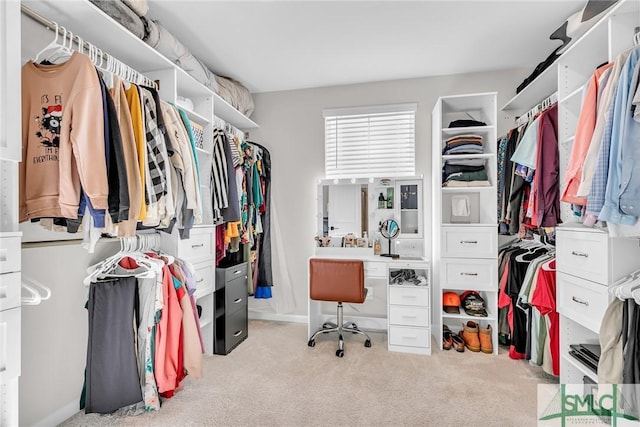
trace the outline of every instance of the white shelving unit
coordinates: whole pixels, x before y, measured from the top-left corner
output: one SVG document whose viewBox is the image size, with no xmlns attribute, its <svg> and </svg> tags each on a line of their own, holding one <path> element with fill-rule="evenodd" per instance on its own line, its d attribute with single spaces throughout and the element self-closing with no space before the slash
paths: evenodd
<svg viewBox="0 0 640 427">
<path fill-rule="evenodd" d="M 577 224 L 568 204 L 561 202 L 561 217 L 564 223 L 558 230 L 557 245 L 558 249 L 557 264 L 557 300 L 560 317 L 560 383 L 582 383 L 584 375 L 596 381 L 596 374 L 568 354 L 570 345 L 581 343 L 598 343 L 598 333 L 604 309 L 609 300 L 607 289 L 615 279 L 640 267 L 638 260 L 637 244 L 635 240 L 610 238 L 605 231 L 587 228 Z M 516 114 L 525 112 L 551 94 L 557 91 L 558 103 L 558 130 L 560 173 L 560 189 L 564 188 L 564 178 L 575 135 L 582 102 L 582 94 L 586 84 L 598 65 L 614 60 L 619 53 L 633 47 L 633 37 L 636 27 L 640 25 L 640 3 L 634 0 L 621 0 L 607 11 L 603 18 L 570 46 L 555 63 L 522 91 L 501 108 Z M 577 258 L 572 252 L 585 253 L 585 244 L 589 251 L 597 252 L 596 256 L 578 258 L 586 261 L 578 267 L 574 266 Z M 595 299 L 588 307 L 574 300 L 583 301 L 591 297 Z M 597 262 L 600 258 L 605 260 L 604 265 Z"/>
<path fill-rule="evenodd" d="M 461 329 L 463 323 L 472 320 L 485 328 L 491 324 L 494 354 L 497 354 L 498 281 L 497 276 L 497 218 L 496 214 L 497 196 L 496 186 L 497 178 L 497 137 L 496 130 L 497 118 L 496 93 L 480 93 L 440 97 L 432 112 L 433 184 L 433 206 L 438 207 L 433 213 L 433 300 L 433 334 L 442 349 L 442 327 L 444 323 L 454 332 Z M 490 186 L 486 187 L 442 187 L 442 170 L 446 161 L 454 159 L 484 159 Z M 486 302 L 488 317 L 467 316 L 461 306 L 459 314 L 447 314 L 442 309 L 442 292 L 452 291 L 460 294 L 467 290 L 477 290 Z M 442 155 L 446 140 L 454 136 L 464 134 L 482 135 L 484 152 L 480 154 Z M 462 221 L 454 216 L 452 206 L 453 198 L 464 194 L 468 201 L 470 215 Z M 486 126 L 450 128 L 449 123 L 453 120 L 470 118 L 484 122 Z"/>
</svg>

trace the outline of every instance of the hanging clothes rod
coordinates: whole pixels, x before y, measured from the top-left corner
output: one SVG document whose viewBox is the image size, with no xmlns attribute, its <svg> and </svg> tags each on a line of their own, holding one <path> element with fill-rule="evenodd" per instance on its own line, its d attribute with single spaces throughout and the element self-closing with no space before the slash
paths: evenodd
<svg viewBox="0 0 640 427">
<path fill-rule="evenodd" d="M 533 107 L 528 111 L 524 114 L 520 116 L 516 119 L 516 125 L 519 126 L 523 125 L 530 121 L 539 113 L 545 110 L 558 102 L 557 92 L 555 92 L 549 96 Z"/>
<path fill-rule="evenodd" d="M 94 63 L 98 68 L 102 68 L 103 64 L 109 67 L 108 71 L 132 83 L 141 84 L 158 89 L 156 82 L 134 69 L 120 61 L 113 56 L 99 49 L 94 45 L 69 31 L 54 21 L 50 20 L 22 4 L 21 11 L 23 14 L 51 31 L 56 32 L 63 37 L 63 41 L 68 35 L 71 39 L 71 41 L 76 43 L 81 51 L 86 51 L 91 53 L 90 57 Z M 100 58 L 100 65 L 96 64 L 95 58 Z"/>
</svg>

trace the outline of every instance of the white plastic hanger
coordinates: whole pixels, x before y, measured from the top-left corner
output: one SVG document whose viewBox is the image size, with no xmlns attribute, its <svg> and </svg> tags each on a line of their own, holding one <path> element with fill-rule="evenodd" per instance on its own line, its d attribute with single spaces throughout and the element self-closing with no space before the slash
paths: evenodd
<svg viewBox="0 0 640 427">
<path fill-rule="evenodd" d="M 73 40 L 74 36 L 72 32 L 68 31 L 64 27 L 60 27 L 63 31 L 63 35 L 59 47 L 48 53 L 43 59 L 55 64 L 58 64 L 67 61 L 73 54 Z"/>
<path fill-rule="evenodd" d="M 46 57 L 45 54 L 49 52 L 53 49 L 58 49 L 62 46 L 59 40 L 60 35 L 59 32 L 60 28 L 56 22 L 55 24 L 54 37 L 53 41 L 52 41 L 41 50 L 37 53 L 32 62 L 38 63 Z"/>
</svg>

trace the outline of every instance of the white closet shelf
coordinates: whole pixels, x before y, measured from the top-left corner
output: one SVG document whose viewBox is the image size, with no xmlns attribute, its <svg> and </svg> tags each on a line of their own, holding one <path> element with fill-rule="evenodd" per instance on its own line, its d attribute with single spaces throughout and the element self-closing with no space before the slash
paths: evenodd
<svg viewBox="0 0 640 427">
<path fill-rule="evenodd" d="M 481 154 L 460 154 L 446 155 L 442 155 L 442 160 L 466 159 L 490 159 L 495 157 L 496 155 L 492 153 L 485 153 Z"/>
<path fill-rule="evenodd" d="M 579 361 L 571 356 L 567 354 L 562 354 L 561 357 L 569 364 L 594 381 L 597 382 L 597 374 L 592 371 L 592 370 L 588 368 Z"/>
<path fill-rule="evenodd" d="M 443 128 L 442 131 L 443 135 L 448 135 L 465 134 L 469 133 L 478 132 L 489 131 L 495 129 L 495 126 L 491 125 L 486 126 L 477 126 L 465 127 Z"/>
<path fill-rule="evenodd" d="M 213 93 L 214 99 L 214 111 L 216 116 L 239 129 L 243 130 L 254 129 L 260 127 L 255 122 L 241 113 L 230 104 L 218 95 Z"/>
<path fill-rule="evenodd" d="M 504 111 L 525 111 L 539 103 L 557 90 L 557 80 L 558 60 L 557 60 L 546 69 L 533 81 L 517 94 L 500 109 Z"/>
<path fill-rule="evenodd" d="M 189 119 L 194 121 L 201 125 L 210 124 L 211 120 L 202 115 L 184 107 L 185 106 L 179 106 L 179 108 L 183 110 L 187 115 Z"/>
<path fill-rule="evenodd" d="M 178 95 L 189 98 L 194 99 L 202 98 L 203 96 L 213 96 L 214 92 L 210 89 L 198 81 L 180 67 L 176 67 L 177 89 Z"/>
<path fill-rule="evenodd" d="M 442 225 L 444 227 L 451 227 L 470 228 L 474 228 L 486 226 L 487 227 L 496 227 L 496 223 L 451 223 L 443 222 Z"/>
<path fill-rule="evenodd" d="M 464 314 L 447 313 L 443 311 L 442 312 L 442 317 L 445 318 L 465 320 L 473 320 L 477 322 L 484 321 L 493 321 L 497 320 L 495 316 L 485 316 L 487 317 L 472 316 Z"/>
<path fill-rule="evenodd" d="M 212 318 L 206 318 L 204 319 L 200 319 L 200 328 L 203 329 L 211 324 L 212 324 Z"/>
<path fill-rule="evenodd" d="M 453 193 L 459 192 L 480 191 L 488 191 L 486 192 L 495 191 L 496 187 L 492 185 L 493 186 L 481 187 L 442 187 L 443 194 L 449 192 Z"/>
<path fill-rule="evenodd" d="M 580 97 L 581 94 L 588 84 L 588 82 L 585 82 L 585 83 L 561 99 L 559 100 L 559 104 L 567 104 L 572 102 L 574 97 Z"/>
</svg>

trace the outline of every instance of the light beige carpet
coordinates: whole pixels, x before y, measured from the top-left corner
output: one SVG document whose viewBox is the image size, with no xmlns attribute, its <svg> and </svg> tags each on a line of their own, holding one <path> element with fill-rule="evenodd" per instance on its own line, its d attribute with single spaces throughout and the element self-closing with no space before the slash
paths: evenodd
<svg viewBox="0 0 640 427">
<path fill-rule="evenodd" d="M 158 412 L 129 417 L 121 417 L 79 413 L 65 422 L 64 426 L 351 426 L 461 426 L 468 425 L 515 426 L 536 426 L 536 384 L 557 381 L 538 368 L 529 366 L 528 362 L 511 360 L 502 348 L 498 356 L 477 353 L 434 350 L 433 356 L 420 356 L 386 351 L 386 333 L 371 333 L 372 348 L 363 347 L 363 337 L 351 335 L 346 337 L 345 357 L 341 359 L 335 356 L 336 345 L 335 334 L 319 338 L 314 348 L 307 347 L 306 324 L 250 321 L 248 339 L 226 356 L 207 356 L 204 361 L 204 379 L 197 381 L 186 381 L 184 388 L 173 398 L 166 401 Z"/>
</svg>

